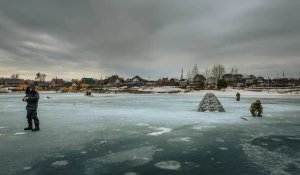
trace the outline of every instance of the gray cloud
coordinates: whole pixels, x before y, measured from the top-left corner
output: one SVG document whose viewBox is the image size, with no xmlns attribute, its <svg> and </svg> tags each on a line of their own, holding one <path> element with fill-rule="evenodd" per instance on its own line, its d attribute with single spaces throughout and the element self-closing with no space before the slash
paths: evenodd
<svg viewBox="0 0 300 175">
<path fill-rule="evenodd" d="M 228 67 L 239 67 L 241 73 L 252 73 L 267 76 L 274 76 L 286 69 L 287 75 L 299 77 L 300 33 L 300 13 L 297 8 L 300 4 L 299 0 L 292 0 L 288 2 L 279 0 L 269 1 L 256 0 L 252 1 L 229 0 L 225 1 L 212 0 L 208 1 L 191 0 L 187 1 L 175 0 L 154 0 L 150 1 L 138 0 L 130 0 L 126 1 L 118 0 L 105 1 L 89 0 L 84 1 L 78 0 L 60 0 L 42 1 L 38 0 L 18 1 L 0 1 L 0 66 L 1 64 L 0 75 L 7 76 L 18 71 L 22 72 L 21 76 L 32 77 L 37 71 L 44 72 L 50 76 L 72 77 L 91 76 L 97 78 L 112 74 L 118 74 L 128 77 L 138 74 L 145 77 L 157 78 L 165 76 L 174 77 L 179 76 L 181 68 L 188 69 L 197 63 L 202 70 L 218 62 Z"/>
</svg>

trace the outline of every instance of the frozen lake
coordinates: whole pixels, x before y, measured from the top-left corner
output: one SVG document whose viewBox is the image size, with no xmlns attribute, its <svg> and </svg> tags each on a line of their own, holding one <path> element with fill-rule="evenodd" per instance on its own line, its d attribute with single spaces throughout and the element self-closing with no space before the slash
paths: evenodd
<svg viewBox="0 0 300 175">
<path fill-rule="evenodd" d="M 21 101 L 23 94 L 1 94 L 0 99 L 0 175 L 7 175 L 13 174 L 20 175 L 94 175 L 105 174 L 138 175 L 174 174 L 197 175 L 202 174 L 221 175 L 228 174 L 232 175 L 249 174 L 257 175 L 300 174 L 300 97 L 278 95 L 242 97 L 240 102 L 235 101 L 234 97 L 217 96 L 225 109 L 226 113 L 203 113 L 197 112 L 198 105 L 203 96 L 188 94 L 160 95 L 101 95 L 97 94 L 93 97 L 85 97 L 81 94 L 41 94 L 38 113 L 41 124 L 41 132 L 22 131 L 26 125 L 26 116 L 25 103 Z M 258 98 L 261 100 L 264 108 L 263 118 L 252 118 L 248 110 L 251 103 Z M 49 95 L 53 99 L 46 99 Z M 249 120 L 242 120 L 241 116 Z"/>
</svg>

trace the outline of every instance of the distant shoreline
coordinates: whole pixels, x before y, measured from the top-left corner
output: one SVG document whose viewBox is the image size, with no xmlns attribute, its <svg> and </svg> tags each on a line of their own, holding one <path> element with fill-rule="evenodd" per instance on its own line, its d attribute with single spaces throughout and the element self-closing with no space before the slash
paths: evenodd
<svg viewBox="0 0 300 175">
<path fill-rule="evenodd" d="M 194 90 L 182 89 L 177 87 L 173 87 L 163 86 L 165 87 L 135 88 L 110 88 L 96 89 L 92 90 L 92 94 L 190 94 L 199 95 L 204 94 L 208 92 L 210 92 L 221 95 L 227 95 L 232 96 L 236 94 L 238 92 L 240 92 L 242 96 L 245 95 L 272 95 L 270 94 L 277 95 L 296 95 L 296 96 L 300 95 L 300 89 L 299 87 L 293 88 L 286 88 L 282 89 L 278 88 L 266 89 L 262 88 L 258 89 L 259 88 L 252 89 L 248 88 L 244 89 L 229 88 L 220 90 Z M 52 93 L 73 93 L 77 94 L 81 93 L 83 94 L 87 91 L 85 90 L 79 90 L 68 92 L 64 92 L 52 90 L 39 90 L 37 91 L 43 94 Z M 6 92 L 0 91 L 0 94 L 11 94 L 13 93 L 18 94 L 22 94 L 26 92 L 22 91 L 12 91 Z"/>
</svg>

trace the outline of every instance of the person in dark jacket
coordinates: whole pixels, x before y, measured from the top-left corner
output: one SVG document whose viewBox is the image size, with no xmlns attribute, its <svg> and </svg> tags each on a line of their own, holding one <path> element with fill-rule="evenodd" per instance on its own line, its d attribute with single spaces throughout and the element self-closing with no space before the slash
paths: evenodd
<svg viewBox="0 0 300 175">
<path fill-rule="evenodd" d="M 239 101 L 240 101 L 240 93 L 238 91 L 236 95 L 236 100 Z"/>
<path fill-rule="evenodd" d="M 26 96 L 22 100 L 27 102 L 26 108 L 27 112 L 27 115 L 28 127 L 27 127 L 23 129 L 26 130 L 39 131 L 40 129 L 39 124 L 39 120 L 37 116 L 37 112 L 39 97 L 39 93 L 35 90 L 35 86 L 32 84 L 30 84 L 26 89 Z M 32 120 L 34 120 L 34 123 L 35 127 L 33 130 L 32 124 Z"/>
</svg>

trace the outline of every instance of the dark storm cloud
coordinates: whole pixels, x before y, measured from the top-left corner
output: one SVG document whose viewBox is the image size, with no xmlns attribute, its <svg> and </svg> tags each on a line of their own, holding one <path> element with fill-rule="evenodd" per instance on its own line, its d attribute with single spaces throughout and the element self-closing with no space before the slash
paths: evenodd
<svg viewBox="0 0 300 175">
<path fill-rule="evenodd" d="M 187 1 L 167 0 L 163 1 L 159 0 L 144 1 L 140 0 L 129 0 L 125 1 L 117 0 L 103 1 L 59 0 L 43 1 L 39 0 L 19 1 L 0 1 L 0 64 L 16 69 L 16 70 L 2 69 L 0 73 L 6 75 L 25 66 L 30 68 L 41 67 L 50 75 L 55 75 L 51 72 L 55 66 L 55 74 L 61 74 L 74 73 L 74 76 L 96 76 L 112 74 L 120 74 L 124 76 L 132 76 L 138 74 L 158 78 L 162 76 L 178 76 L 181 68 L 189 68 L 196 63 L 203 69 L 217 63 L 221 63 L 229 67 L 240 67 L 240 73 L 259 73 L 263 75 L 275 75 L 285 69 L 290 69 L 291 76 L 300 76 L 299 69 L 295 69 L 295 65 L 299 65 L 300 27 L 299 19 L 300 15 L 298 8 L 300 4 L 299 0 L 283 1 L 279 0 L 269 1 L 245 1 L 235 0 L 221 1 L 213 0 L 207 1 L 191 0 Z M 270 69 L 269 64 L 279 65 Z M 82 68 L 86 70 L 93 70 L 85 73 Z"/>
</svg>

